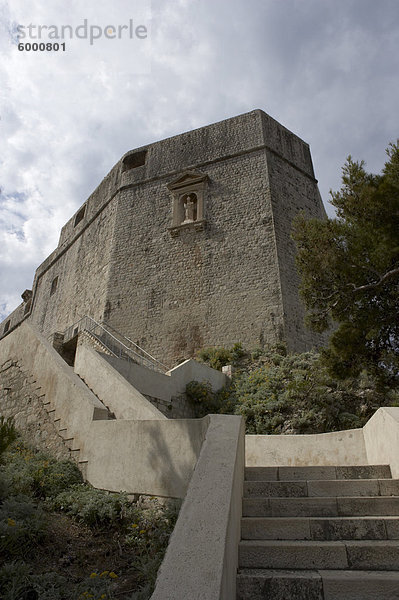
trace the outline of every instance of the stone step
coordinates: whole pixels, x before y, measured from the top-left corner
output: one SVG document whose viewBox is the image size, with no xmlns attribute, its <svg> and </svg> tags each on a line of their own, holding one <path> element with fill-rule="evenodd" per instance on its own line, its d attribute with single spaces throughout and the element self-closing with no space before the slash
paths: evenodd
<svg viewBox="0 0 399 600">
<path fill-rule="evenodd" d="M 250 481 L 296 481 L 300 480 L 305 481 L 313 480 L 356 479 L 387 479 L 391 478 L 391 471 L 389 465 L 365 465 L 361 466 L 324 466 L 290 467 L 286 466 L 274 467 L 246 467 L 245 472 L 245 480 Z"/>
<path fill-rule="evenodd" d="M 345 479 L 341 480 L 336 479 L 332 480 L 287 481 L 244 481 L 244 497 L 318 497 L 349 496 L 399 496 L 399 480 L 395 479 L 357 479 L 351 480 Z"/>
<path fill-rule="evenodd" d="M 255 569 L 301 569 L 310 570 L 314 569 L 375 570 L 399 570 L 399 540 L 350 541 L 291 541 L 257 540 L 248 541 L 244 540 L 239 543 L 239 567 Z"/>
<path fill-rule="evenodd" d="M 314 497 L 292 498 L 243 498 L 243 517 L 314 517 L 367 516 L 399 516 L 399 497 Z"/>
<path fill-rule="evenodd" d="M 286 518 L 266 518 L 248 517 L 242 519 L 241 530 L 242 539 L 247 540 L 263 539 L 268 540 L 344 540 L 382 540 L 386 539 L 399 540 L 399 517 L 372 517 L 302 518 L 298 517 Z"/>
<path fill-rule="evenodd" d="M 375 571 L 315 570 L 297 571 L 297 572 L 282 570 L 250 570 L 242 569 L 238 575 L 237 580 L 237 600 L 264 600 L 268 599 L 279 600 L 376 600 L 399 600 L 399 571 Z"/>
</svg>

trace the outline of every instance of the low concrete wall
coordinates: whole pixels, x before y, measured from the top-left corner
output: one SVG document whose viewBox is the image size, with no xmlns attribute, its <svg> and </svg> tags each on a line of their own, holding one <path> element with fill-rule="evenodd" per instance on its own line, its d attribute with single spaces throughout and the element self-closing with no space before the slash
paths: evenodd
<svg viewBox="0 0 399 600">
<path fill-rule="evenodd" d="M 368 464 L 368 460 L 365 442 L 362 429 L 349 430 L 322 434 L 302 435 L 245 435 L 246 451 L 246 466 L 296 466 L 319 465 L 361 465 Z"/>
<path fill-rule="evenodd" d="M 156 408 L 134 387 L 106 360 L 110 357 L 97 352 L 89 346 L 84 344 L 78 344 L 75 359 L 74 370 L 103 403 L 115 414 L 116 419 L 157 420 L 163 420 L 167 418 Z"/>
<path fill-rule="evenodd" d="M 61 426 L 67 428 L 69 436 L 74 438 L 76 449 L 80 447 L 93 420 L 100 419 L 108 419 L 108 412 L 106 408 L 87 387 L 38 331 L 26 321 L 3 339 L 0 345 L 0 362 L 4 362 L 3 359 L 15 357 L 27 372 L 32 375 L 55 410 L 54 419 L 60 419 Z"/>
<path fill-rule="evenodd" d="M 238 562 L 238 544 L 240 537 L 240 529 L 244 468 L 244 425 L 242 417 L 218 415 L 211 415 L 206 437 L 177 522 L 158 576 L 155 590 L 150 600 L 186 600 L 190 599 L 213 600 L 233 600 L 236 596 L 236 577 Z"/>
<path fill-rule="evenodd" d="M 370 464 L 390 464 L 393 479 L 394 478 L 399 478 L 399 407 L 384 407 L 377 410 L 376 412 L 366 424 L 363 429 L 366 449 L 368 462 Z"/>
<path fill-rule="evenodd" d="M 187 360 L 172 369 L 165 374 L 159 373 L 140 365 L 132 363 L 110 356 L 105 356 L 105 360 L 108 362 L 142 394 L 161 399 L 169 403 L 173 396 L 179 395 L 185 393 L 187 383 L 191 381 L 210 382 L 213 391 L 218 390 L 226 384 L 228 378 L 224 374 L 192 359 Z"/>
<path fill-rule="evenodd" d="M 200 363 L 192 359 L 188 359 L 167 372 L 171 379 L 173 388 L 173 395 L 185 393 L 187 383 L 191 381 L 205 382 L 209 382 L 213 391 L 217 391 L 225 385 L 228 380 L 227 376 L 220 371 L 214 369 L 202 363 Z"/>
<path fill-rule="evenodd" d="M 82 458 L 87 461 L 86 479 L 95 487 L 115 491 L 178 498 L 184 498 L 205 437 L 209 422 L 209 416 L 202 419 L 184 420 L 134 421 L 128 420 L 94 421 L 88 431 L 81 452 Z"/>
</svg>

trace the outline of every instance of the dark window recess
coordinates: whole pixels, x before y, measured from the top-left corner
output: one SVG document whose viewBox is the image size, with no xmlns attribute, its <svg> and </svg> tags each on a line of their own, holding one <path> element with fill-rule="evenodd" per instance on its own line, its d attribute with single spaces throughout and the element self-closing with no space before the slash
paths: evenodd
<svg viewBox="0 0 399 600">
<path fill-rule="evenodd" d="M 130 154 L 123 159 L 123 171 L 126 171 L 145 165 L 147 150 L 143 150 L 132 154 Z"/>
<path fill-rule="evenodd" d="M 74 227 L 76 227 L 80 221 L 82 221 L 85 215 L 86 206 L 83 206 L 76 215 L 74 223 Z"/>
<path fill-rule="evenodd" d="M 9 330 L 11 321 L 7 321 L 4 327 L 4 334 L 8 332 Z"/>
<path fill-rule="evenodd" d="M 50 295 L 53 295 L 55 292 L 57 288 L 58 282 L 58 276 L 54 278 L 52 282 L 51 287 Z"/>
</svg>

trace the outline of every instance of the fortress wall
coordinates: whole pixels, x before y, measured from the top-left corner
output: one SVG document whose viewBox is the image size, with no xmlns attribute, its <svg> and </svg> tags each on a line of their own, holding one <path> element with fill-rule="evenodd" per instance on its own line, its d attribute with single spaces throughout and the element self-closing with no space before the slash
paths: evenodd
<svg viewBox="0 0 399 600">
<path fill-rule="evenodd" d="M 271 117 L 262 111 L 257 111 L 261 120 L 261 125 L 263 133 L 263 142 L 272 153 L 276 154 L 281 158 L 295 166 L 305 174 L 314 180 L 314 172 L 309 145 L 300 138 L 279 123 Z"/>
<path fill-rule="evenodd" d="M 111 325 L 123 332 L 162 361 L 172 364 L 177 360 L 191 355 L 204 345 L 229 345 L 239 341 L 252 348 L 266 341 L 276 342 L 282 334 L 282 304 L 275 246 L 266 165 L 265 150 L 258 150 L 244 155 L 216 162 L 200 170 L 209 176 L 205 197 L 207 226 L 204 231 L 183 228 L 177 237 L 172 237 L 168 229 L 172 224 L 172 197 L 166 186 L 172 178 L 166 178 L 125 190 L 120 194 L 120 205 L 115 231 L 115 244 L 110 275 L 107 318 Z"/>
<path fill-rule="evenodd" d="M 267 157 L 273 212 L 273 219 L 276 241 L 284 311 L 284 333 L 288 347 L 292 351 L 302 352 L 313 346 L 321 346 L 326 337 L 315 333 L 305 328 L 304 323 L 305 310 L 298 294 L 300 279 L 295 263 L 296 243 L 291 239 L 292 221 L 299 211 L 303 211 L 310 218 L 324 219 L 326 215 L 318 190 L 316 180 L 304 174 L 288 162 L 282 159 L 274 153 L 268 152 Z"/>
<path fill-rule="evenodd" d="M 0 360 L 0 395 L 1 415 L 7 418 L 13 416 L 15 426 L 19 432 L 23 432 L 24 441 L 43 451 L 47 451 L 60 460 L 74 459 L 73 454 L 66 445 L 55 424 L 44 407 L 45 396 L 34 377 L 25 369 L 16 356 L 9 358 L 2 356 Z"/>
<path fill-rule="evenodd" d="M 262 145 L 262 131 L 260 117 L 260 112 L 255 110 L 251 112 L 200 128 L 171 137 L 148 146 L 148 151 L 145 170 L 134 169 L 129 172 L 133 182 L 138 180 L 135 175 L 139 174 L 140 178 L 153 178 L 178 173 L 182 170 L 206 163 L 215 161 L 233 154 L 244 152 Z M 129 183 L 129 175 L 122 182 Z"/>
<path fill-rule="evenodd" d="M 103 315 L 108 283 L 108 275 L 112 246 L 113 234 L 116 211 L 116 202 L 112 201 L 82 233 L 76 240 L 47 270 L 39 269 L 36 279 L 36 291 L 31 319 L 41 332 L 48 334 L 57 331 L 63 331 L 86 314 L 97 320 L 101 320 Z M 57 288 L 55 292 L 51 295 L 52 283 L 58 276 Z"/>
<path fill-rule="evenodd" d="M 291 349 L 304 350 L 320 339 L 303 328 L 303 310 L 296 295 L 299 279 L 294 266 L 294 245 L 290 238 L 291 219 L 300 208 L 312 216 L 323 217 L 324 211 L 318 194 L 308 145 L 260 110 L 255 111 L 130 151 L 115 166 L 82 207 L 62 229 L 59 246 L 37 269 L 33 290 L 34 297 L 30 319 L 44 335 L 63 330 L 87 314 L 97 320 L 103 320 L 127 335 L 162 361 L 171 364 L 192 354 L 203 345 L 230 345 L 239 341 L 249 348 L 286 339 Z M 172 194 L 166 186 L 189 169 L 208 175 L 204 193 L 206 228 L 182 227 L 173 238 L 169 229 L 172 225 Z M 11 328 L 23 319 L 22 304 L 11 316 Z M 57 290 L 51 293 L 53 282 L 58 277 Z M 7 319 L 0 326 L 1 337 Z"/>
<path fill-rule="evenodd" d="M 0 338 L 5 334 L 12 331 L 16 326 L 24 320 L 26 303 L 21 303 L 17 308 L 6 317 L 0 324 Z"/>
<path fill-rule="evenodd" d="M 62 249 L 73 237 L 80 233 L 104 206 L 108 202 L 110 201 L 117 192 L 120 184 L 120 162 L 118 162 L 104 178 L 95 190 L 78 210 L 62 228 L 58 246 L 58 250 Z M 85 206 L 84 215 L 76 226 L 75 221 L 78 214 L 83 206 Z"/>
</svg>

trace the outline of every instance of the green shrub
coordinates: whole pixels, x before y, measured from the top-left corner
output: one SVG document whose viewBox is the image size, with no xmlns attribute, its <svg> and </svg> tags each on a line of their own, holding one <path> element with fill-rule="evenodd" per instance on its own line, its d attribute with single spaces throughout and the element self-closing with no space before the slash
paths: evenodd
<svg viewBox="0 0 399 600">
<path fill-rule="evenodd" d="M 50 509 L 63 512 L 73 517 L 77 520 L 91 527 L 98 527 L 120 525 L 136 518 L 137 512 L 137 507 L 128 498 L 127 493 L 111 493 L 101 490 L 93 488 L 86 484 L 77 484 L 62 492 L 54 498 L 47 500 L 46 505 Z"/>
<path fill-rule="evenodd" d="M 245 417 L 247 433 L 257 434 L 306 433 L 317 433 L 362 427 L 380 405 L 399 405 L 399 392 L 395 390 L 382 394 L 375 383 L 366 373 L 362 373 L 358 378 L 339 381 L 331 377 L 316 352 L 308 352 L 300 354 L 287 354 L 286 348 L 283 344 L 267 349 L 257 349 L 251 354 L 256 363 L 237 358 L 243 350 L 239 344 L 236 348 L 236 360 L 240 360 L 239 369 L 234 373 L 231 385 L 215 393 L 211 391 L 210 385 L 191 381 L 187 388 L 187 396 L 197 408 L 197 417 L 210 413 L 238 414 Z M 220 349 L 204 349 L 203 356 L 208 362 L 214 359 Z M 229 353 L 232 359 L 232 349 Z"/>
<path fill-rule="evenodd" d="M 387 397 L 379 394 L 373 382 L 364 373 L 360 378 L 341 381 L 333 380 L 320 362 L 319 354 L 312 352 L 298 354 L 284 355 L 271 351 L 263 354 L 265 364 L 251 371 L 239 374 L 234 381 L 234 390 L 236 397 L 235 413 L 246 417 L 246 429 L 248 433 L 260 434 L 301 433 L 319 433 L 350 428 L 361 427 L 381 404 L 389 403 Z M 389 400 L 395 401 L 395 392 Z"/>
<path fill-rule="evenodd" d="M 58 461 L 46 454 L 35 450 L 19 442 L 7 452 L 7 459 L 3 471 L 4 476 L 10 488 L 11 493 L 16 494 L 20 494 L 33 495 L 40 498 L 53 497 L 74 484 L 82 482 L 82 476 L 77 466 L 73 463 L 69 461 Z"/>
<path fill-rule="evenodd" d="M 197 354 L 197 358 L 202 362 L 208 364 L 212 368 L 218 370 L 222 370 L 222 367 L 232 362 L 232 355 L 231 350 L 221 347 L 210 347 L 200 350 Z"/>
<path fill-rule="evenodd" d="M 176 507 L 170 506 L 163 507 L 159 505 L 157 500 L 153 500 L 152 505 L 138 513 L 138 517 L 135 522 L 131 523 L 125 539 L 127 545 L 134 548 L 135 554 L 137 557 L 134 566 L 138 573 L 142 588 L 134 598 L 145 600 L 150 597 L 156 580 L 157 574 L 178 516 L 178 511 Z"/>
<path fill-rule="evenodd" d="M 232 348 L 216 347 L 208 347 L 197 352 L 197 359 L 202 362 L 217 370 L 222 370 L 222 367 L 228 364 L 235 364 L 246 354 L 242 347 L 242 343 L 235 343 Z"/>
<path fill-rule="evenodd" d="M 14 425 L 13 419 L 9 417 L 10 418 L 5 418 L 4 416 L 0 416 L 0 458 L 7 448 L 11 444 L 16 440 L 18 435 Z"/>
<path fill-rule="evenodd" d="M 76 597 L 73 593 L 72 582 L 65 577 L 54 572 L 50 572 L 41 574 L 34 573 L 31 567 L 23 561 L 5 563 L 0 569 L 0 597 L 4 600 L 24 600 L 30 598 L 36 598 L 39 600 L 71 600 Z"/>
<path fill-rule="evenodd" d="M 44 540 L 46 533 L 46 516 L 43 510 L 28 498 L 23 496 L 7 498 L 0 507 L 0 552 L 12 558 L 26 555 L 31 549 L 35 545 Z"/>
</svg>

